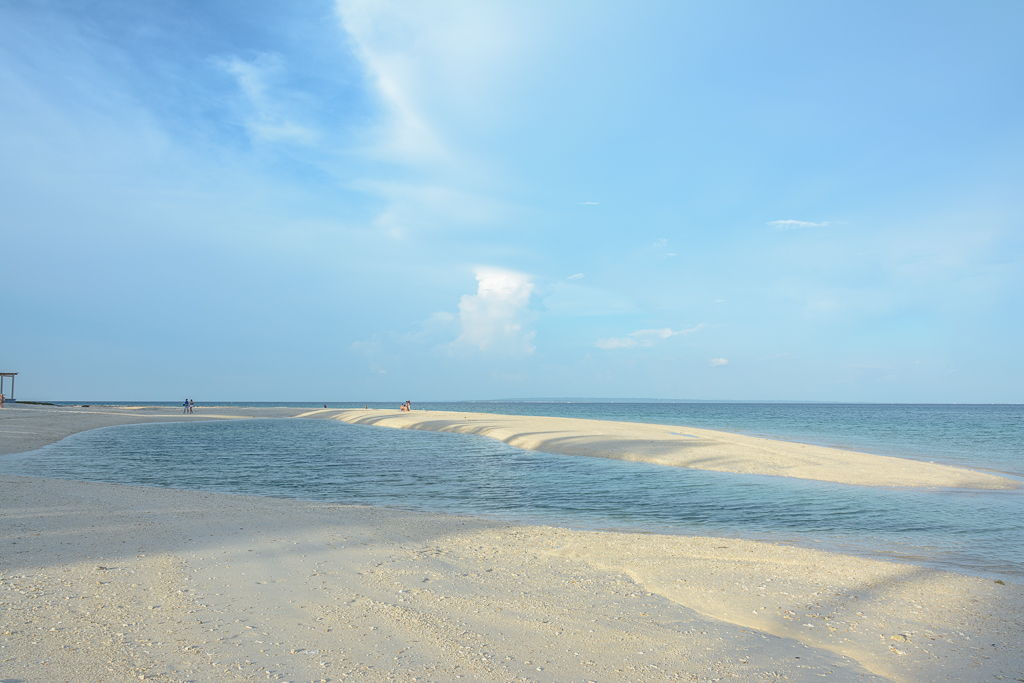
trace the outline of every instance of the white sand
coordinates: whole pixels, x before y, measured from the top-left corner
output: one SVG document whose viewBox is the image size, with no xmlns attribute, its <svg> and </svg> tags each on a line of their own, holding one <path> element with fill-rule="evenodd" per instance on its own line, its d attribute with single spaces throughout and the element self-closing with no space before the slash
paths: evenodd
<svg viewBox="0 0 1024 683">
<path fill-rule="evenodd" d="M 1024 678 L 1024 586 L 780 545 L 723 539 L 571 531 L 371 508 L 0 475 L 0 680 L 48 681 L 277 681 L 619 681 L 812 680 L 979 681 Z M 0 439 L 26 423 L 0 416 Z M 59 433 L 59 410 L 37 423 Z"/>
<path fill-rule="evenodd" d="M 944 488 L 1013 489 L 1020 485 L 1009 478 L 967 469 L 903 458 L 876 455 L 689 427 L 553 417 L 542 417 L 432 411 L 403 412 L 387 410 L 316 410 L 303 413 L 300 417 L 334 419 L 357 424 L 409 429 L 484 435 L 521 448 L 568 455 L 610 458 L 716 471 L 791 477 L 857 485 Z"/>
</svg>

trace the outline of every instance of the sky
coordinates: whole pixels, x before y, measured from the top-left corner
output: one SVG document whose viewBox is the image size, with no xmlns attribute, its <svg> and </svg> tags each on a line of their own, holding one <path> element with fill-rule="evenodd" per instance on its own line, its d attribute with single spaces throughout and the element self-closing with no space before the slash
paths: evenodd
<svg viewBox="0 0 1024 683">
<path fill-rule="evenodd" d="M 1024 403 L 1024 4 L 1017 2 L 367 2 L 0 0 L 0 372 L 18 372 L 17 398 L 24 400 L 401 401 L 561 397 L 964 403 Z"/>
</svg>

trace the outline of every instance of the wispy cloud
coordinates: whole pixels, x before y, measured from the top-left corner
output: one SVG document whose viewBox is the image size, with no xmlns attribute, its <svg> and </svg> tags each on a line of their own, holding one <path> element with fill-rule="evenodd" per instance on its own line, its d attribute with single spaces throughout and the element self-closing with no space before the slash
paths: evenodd
<svg viewBox="0 0 1024 683">
<path fill-rule="evenodd" d="M 582 273 L 577 273 L 567 277 L 566 279 L 571 280 L 576 280 L 584 278 L 586 276 Z"/>
<path fill-rule="evenodd" d="M 639 330 L 631 333 L 625 337 L 601 339 L 595 342 L 595 346 L 604 349 L 615 349 L 645 347 L 649 347 L 661 341 L 672 337 L 681 335 L 685 336 L 697 331 L 704 327 L 704 323 L 701 323 L 692 328 L 676 330 L 669 328 Z"/>
<path fill-rule="evenodd" d="M 405 163 L 420 163 L 447 158 L 449 152 L 435 128 L 426 119 L 415 85 L 421 69 L 414 54 L 400 48 L 425 40 L 412 27 L 416 25 L 417 11 L 414 7 L 399 8 L 388 3 L 374 3 L 357 0 L 338 0 L 336 10 L 345 30 L 350 38 L 355 52 L 364 65 L 388 113 L 380 129 L 377 143 L 371 151 L 373 155 Z M 424 33 L 429 33 L 426 27 L 422 27 Z M 410 40 L 414 35 L 420 41 Z"/>
<path fill-rule="evenodd" d="M 528 308 L 535 286 L 525 274 L 497 268 L 481 267 L 475 270 L 478 287 L 477 293 L 463 295 L 459 304 L 459 318 L 463 331 L 454 344 L 476 347 L 481 351 L 494 351 L 517 354 L 531 354 L 535 348 L 532 343 L 536 333 L 527 326 L 532 316 Z"/>
<path fill-rule="evenodd" d="M 774 230 L 783 231 L 797 229 L 802 229 L 824 227 L 828 227 L 831 223 L 827 221 L 823 222 L 811 222 L 788 219 L 785 220 L 768 221 L 767 225 L 771 226 Z"/>
<path fill-rule="evenodd" d="M 466 121 L 489 120 L 496 97 L 490 96 L 499 85 L 501 69 L 515 68 L 521 43 L 515 39 L 517 18 L 512 10 L 495 3 L 423 3 L 386 0 L 334 0 L 337 17 L 379 103 L 375 121 L 362 132 L 363 147 L 356 151 L 375 162 L 386 162 L 365 167 L 364 187 L 375 183 L 370 178 L 402 178 L 381 195 L 388 202 L 375 223 L 393 236 L 402 237 L 418 230 L 449 229 L 459 223 L 485 224 L 507 209 L 502 202 L 488 199 L 481 168 L 493 162 L 480 157 L 477 147 L 462 144 Z"/>
<path fill-rule="evenodd" d="M 585 202 L 581 202 L 581 205 L 599 205 L 599 202 L 594 202 L 589 201 Z"/>
<path fill-rule="evenodd" d="M 709 360 L 710 365 L 715 367 L 728 365 L 729 361 L 724 358 L 713 358 Z"/>
<path fill-rule="evenodd" d="M 496 3 L 424 3 L 381 0 L 335 0 L 336 13 L 356 54 L 379 95 L 385 114 L 367 151 L 378 158 L 416 167 L 461 167 L 471 154 L 458 149 L 459 132 L 452 122 L 462 116 L 487 117 L 493 99 L 487 92 L 501 81 L 495 76 L 507 65 L 514 65 L 523 45 L 517 38 L 517 13 Z"/>
<path fill-rule="evenodd" d="M 481 196 L 438 183 L 414 183 L 381 181 L 364 179 L 351 182 L 351 188 L 382 198 L 388 202 L 387 208 L 378 215 L 374 223 L 394 237 L 404 237 L 413 227 L 424 228 L 441 228 L 456 225 L 470 225 L 477 226 L 489 224 L 504 208 L 500 203 Z"/>
<path fill-rule="evenodd" d="M 253 61 L 247 61 L 234 56 L 212 60 L 234 78 L 247 101 L 250 110 L 244 115 L 245 127 L 253 138 L 265 141 L 288 141 L 306 144 L 314 143 L 318 136 L 315 130 L 295 122 L 287 113 L 286 97 L 277 97 L 271 94 L 272 87 L 285 71 L 284 63 L 280 56 L 266 53 L 258 56 Z"/>
</svg>

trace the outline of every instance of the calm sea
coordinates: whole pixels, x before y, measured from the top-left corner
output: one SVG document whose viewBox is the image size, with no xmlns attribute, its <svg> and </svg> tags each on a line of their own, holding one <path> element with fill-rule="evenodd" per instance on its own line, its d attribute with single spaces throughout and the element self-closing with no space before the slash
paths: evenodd
<svg viewBox="0 0 1024 683">
<path fill-rule="evenodd" d="M 484 437 L 367 427 L 322 420 L 254 420 L 223 422 L 166 423 L 105 428 L 75 435 L 38 451 L 0 458 L 3 473 L 398 507 L 581 528 L 745 537 L 915 562 L 974 574 L 1024 581 L 1024 491 L 1003 492 L 894 490 L 685 469 L 524 451 Z M 709 428 L 968 466 L 1024 478 L 1024 406 L 683 403 L 564 403 L 474 402 L 413 404 L 415 408 L 611 419 Z"/>
</svg>

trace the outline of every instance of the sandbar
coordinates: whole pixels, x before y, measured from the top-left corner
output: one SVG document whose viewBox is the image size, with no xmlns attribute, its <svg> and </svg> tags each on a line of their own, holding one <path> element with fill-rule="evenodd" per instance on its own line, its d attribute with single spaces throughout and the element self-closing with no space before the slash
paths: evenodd
<svg viewBox="0 0 1024 683">
<path fill-rule="evenodd" d="M 1020 488 L 1020 483 L 1010 478 L 963 468 L 905 458 L 879 455 L 690 427 L 557 417 L 543 417 L 462 412 L 375 410 L 327 410 L 302 412 L 299 417 L 333 419 L 356 424 L 408 429 L 484 435 L 520 448 L 567 455 L 609 458 L 723 472 L 789 477 L 863 486 L 954 488 L 1005 490 Z"/>
</svg>

